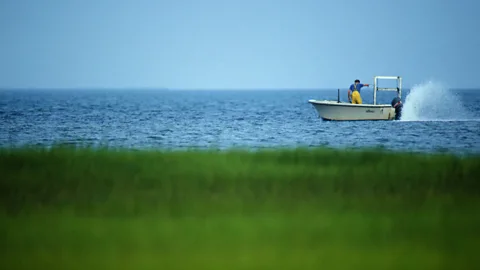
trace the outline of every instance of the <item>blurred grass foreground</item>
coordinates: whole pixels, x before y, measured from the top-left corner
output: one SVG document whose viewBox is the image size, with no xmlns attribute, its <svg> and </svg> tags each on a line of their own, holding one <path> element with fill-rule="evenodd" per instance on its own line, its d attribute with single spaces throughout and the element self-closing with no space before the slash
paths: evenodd
<svg viewBox="0 0 480 270">
<path fill-rule="evenodd" d="M 480 266 L 476 248 L 480 242 L 480 156 L 461 157 L 444 154 L 433 155 L 367 150 L 308 149 L 245 151 L 240 150 L 163 152 L 145 151 L 75 149 L 58 147 L 49 150 L 30 148 L 0 150 L 1 200 L 1 269 L 21 269 L 264 269 L 474 269 Z"/>
</svg>

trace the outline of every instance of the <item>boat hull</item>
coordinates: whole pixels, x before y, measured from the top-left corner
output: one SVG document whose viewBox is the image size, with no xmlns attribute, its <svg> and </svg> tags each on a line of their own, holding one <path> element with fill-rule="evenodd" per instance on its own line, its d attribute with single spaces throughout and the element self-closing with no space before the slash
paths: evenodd
<svg viewBox="0 0 480 270">
<path fill-rule="evenodd" d="M 337 121 L 359 121 L 388 120 L 395 120 L 395 110 L 390 104 L 381 104 L 377 105 L 369 104 L 355 104 L 333 101 L 327 101 L 309 100 L 309 103 L 313 105 L 317 112 L 319 117 L 324 120 Z"/>
</svg>

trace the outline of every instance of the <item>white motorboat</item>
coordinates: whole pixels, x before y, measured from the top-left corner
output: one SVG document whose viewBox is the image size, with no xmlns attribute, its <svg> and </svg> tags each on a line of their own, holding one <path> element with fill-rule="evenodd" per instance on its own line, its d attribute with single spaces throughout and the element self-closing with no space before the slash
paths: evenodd
<svg viewBox="0 0 480 270">
<path fill-rule="evenodd" d="M 373 104 L 354 104 L 340 101 L 340 89 L 338 89 L 338 101 L 330 100 L 320 100 L 310 99 L 308 102 L 314 106 L 318 113 L 318 116 L 324 120 L 341 121 L 376 120 L 399 120 L 401 116 L 401 111 L 403 106 L 401 100 L 402 78 L 399 76 L 374 76 L 373 100 Z M 377 91 L 397 91 L 397 96 L 392 100 L 391 104 L 376 104 Z M 397 88 L 378 88 L 378 79 L 384 79 L 397 80 Z"/>
</svg>

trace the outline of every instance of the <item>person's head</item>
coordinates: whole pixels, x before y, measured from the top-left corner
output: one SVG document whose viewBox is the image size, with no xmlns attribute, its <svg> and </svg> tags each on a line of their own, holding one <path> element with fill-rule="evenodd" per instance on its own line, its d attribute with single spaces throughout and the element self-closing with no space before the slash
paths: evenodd
<svg viewBox="0 0 480 270">
<path fill-rule="evenodd" d="M 354 82 L 355 84 L 359 84 L 360 82 L 359 78 L 358 80 L 357 78 Z"/>
</svg>

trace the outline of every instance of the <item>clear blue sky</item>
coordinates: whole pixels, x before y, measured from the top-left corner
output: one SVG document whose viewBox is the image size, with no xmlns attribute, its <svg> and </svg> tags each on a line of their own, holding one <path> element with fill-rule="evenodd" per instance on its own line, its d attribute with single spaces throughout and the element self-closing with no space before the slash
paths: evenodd
<svg viewBox="0 0 480 270">
<path fill-rule="evenodd" d="M 55 0 L 0 0 L 0 61 L 0 87 L 157 87 L 180 88 L 330 88 L 347 87 L 357 78 L 369 83 L 374 75 L 402 75 L 406 87 L 432 79 L 457 87 L 479 87 L 480 71 L 480 1 L 476 0 L 238 0 L 150 0 Z"/>
</svg>

